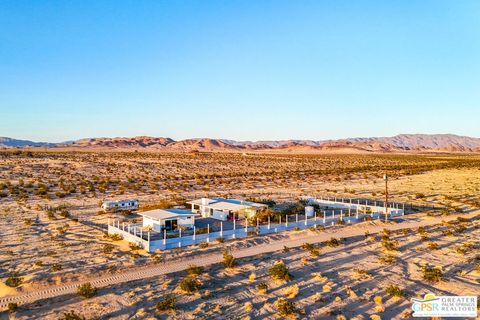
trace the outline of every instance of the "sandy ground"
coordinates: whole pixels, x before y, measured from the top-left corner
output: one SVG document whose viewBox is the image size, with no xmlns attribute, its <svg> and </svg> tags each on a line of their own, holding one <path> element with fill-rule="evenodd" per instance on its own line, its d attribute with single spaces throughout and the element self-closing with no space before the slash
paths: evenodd
<svg viewBox="0 0 480 320">
<path fill-rule="evenodd" d="M 89 278 L 93 275 L 118 271 L 155 262 L 157 257 L 141 251 L 132 251 L 125 242 L 113 242 L 104 238 L 102 227 L 110 215 L 98 213 L 101 199 L 113 197 L 136 198 L 149 203 L 180 196 L 187 199 L 203 196 L 227 195 L 243 197 L 247 195 L 269 198 L 279 201 L 293 200 L 302 194 L 344 197 L 362 197 L 381 200 L 383 195 L 382 167 L 396 168 L 403 173 L 391 176 L 390 183 L 391 200 L 428 204 L 449 205 L 453 209 L 474 210 L 480 199 L 480 168 L 471 165 L 431 168 L 430 159 L 367 157 L 323 157 L 255 156 L 251 162 L 218 154 L 206 160 L 200 156 L 184 159 L 180 156 L 156 156 L 152 159 L 83 155 L 76 158 L 29 158 L 0 160 L 0 183 L 36 185 L 39 181 L 51 185 L 50 200 L 31 195 L 25 201 L 11 196 L 0 198 L 0 297 L 41 287 Z M 272 318 L 277 310 L 273 304 L 285 286 L 299 285 L 299 295 L 293 299 L 305 317 L 325 317 L 331 308 L 335 314 L 336 306 L 350 319 L 358 309 L 367 319 L 372 313 L 372 297 L 383 290 L 386 279 L 394 279 L 411 294 L 435 289 L 437 293 L 467 291 L 478 285 L 478 274 L 472 271 L 474 262 L 470 262 L 478 248 L 462 256 L 452 251 L 459 242 L 478 239 L 478 229 L 470 230 L 461 235 L 437 237 L 441 250 L 428 250 L 415 232 L 402 238 L 402 249 L 394 254 L 400 257 L 394 266 L 380 264 L 373 250 L 379 243 L 363 241 L 332 249 L 322 247 L 319 259 L 304 261 L 305 252 L 296 250 L 243 262 L 233 273 L 214 268 L 198 278 L 204 283 L 199 296 L 178 295 L 178 310 L 172 314 L 160 314 L 152 308 L 164 292 L 171 292 L 182 275 L 175 275 L 100 292 L 100 297 L 82 301 L 76 297 L 56 301 L 47 308 L 44 304 L 33 310 L 20 310 L 15 316 L 23 320 L 38 314 L 43 318 L 57 319 L 63 312 L 72 309 L 94 318 L 142 319 L 149 318 L 226 318 Z M 68 187 L 74 181 L 94 181 L 97 189 L 105 177 L 112 176 L 115 172 L 134 181 L 113 183 L 115 190 L 100 192 L 80 194 L 81 184 L 76 185 L 77 193 L 60 198 L 51 194 L 63 190 L 56 185 L 63 176 Z M 460 277 L 455 273 L 449 273 L 449 281 L 432 286 L 419 280 L 415 266 L 429 260 L 446 267 L 454 263 L 467 274 Z M 260 280 L 268 282 L 267 270 L 274 260 L 284 259 L 295 277 L 290 284 L 271 284 L 271 293 L 265 296 L 257 294 L 255 286 Z M 193 263 L 195 253 L 219 250 L 214 246 L 202 249 L 197 247 L 160 253 L 162 261 L 191 256 Z M 406 298 L 393 302 L 384 295 L 384 318 L 397 317 L 409 306 Z M 357 284 L 346 271 L 359 266 L 372 273 L 372 277 Z M 52 219 L 44 209 L 46 205 L 51 207 L 66 206 L 71 217 L 61 217 L 59 210 Z M 15 289 L 3 283 L 14 273 L 22 277 L 23 283 Z M 324 277 L 333 282 L 331 294 L 323 291 Z M 367 298 L 348 298 L 346 286 L 351 286 L 358 296 Z M 252 241 L 238 241 L 231 245 L 238 247 L 253 245 Z M 312 280 L 310 273 L 318 269 L 323 280 Z M 257 281 L 248 281 L 251 267 L 255 269 Z M 115 218 L 130 221 L 136 218 L 115 214 Z M 247 312 L 243 307 L 246 302 L 252 302 L 253 309 Z M 114 245 L 111 253 L 104 253 L 103 249 L 108 244 Z M 255 242 L 262 243 L 266 240 L 258 238 Z M 7 193 L 10 184 L 1 191 Z M 281 239 L 290 235 L 275 235 Z M 33 193 L 34 188 L 23 187 Z M 337 294 L 341 301 L 334 301 Z M 141 187 L 135 181 L 141 181 Z"/>
<path fill-rule="evenodd" d="M 367 237 L 362 236 L 349 239 L 334 247 L 324 244 L 317 246 L 320 255 L 314 257 L 308 250 L 299 248 L 277 253 L 240 259 L 237 268 L 225 269 L 221 266 L 214 266 L 196 276 L 202 286 L 196 293 L 189 295 L 178 291 L 179 281 L 188 275 L 184 272 L 130 283 L 101 290 L 96 298 L 86 299 L 72 296 L 50 301 L 37 303 L 25 310 L 20 309 L 15 315 L 17 319 L 30 319 L 33 315 L 45 319 L 56 319 L 63 313 L 74 310 L 90 319 L 279 319 L 275 301 L 282 297 L 294 302 L 298 310 L 297 317 L 311 319 L 335 319 L 343 315 L 347 318 L 366 319 L 376 315 L 383 319 L 406 319 L 410 317 L 410 298 L 418 298 L 429 292 L 445 295 L 479 295 L 480 271 L 475 269 L 479 262 L 478 240 L 480 236 L 480 215 L 473 222 L 463 223 L 466 228 L 462 233 L 445 235 L 445 231 L 450 230 L 461 223 L 438 225 L 426 228 L 427 239 L 414 230 L 394 232 L 389 236 L 390 240 L 399 242 L 395 251 L 382 248 L 380 235 Z M 268 269 L 277 261 L 283 261 L 290 270 L 292 281 L 274 281 L 269 274 Z M 168 292 L 177 296 L 176 311 L 160 312 L 155 309 L 155 305 Z M 440 267 L 445 280 L 435 283 L 424 280 L 422 269 L 426 265 Z M 392 297 L 385 290 L 390 285 L 397 285 L 405 292 L 403 297 Z M 261 281 L 268 284 L 267 294 L 262 294 L 256 287 Z M 393 262 L 387 263 L 381 259 L 386 256 L 393 256 Z M 435 243 L 439 249 L 430 250 L 431 243 Z M 469 247 L 465 252 L 458 252 L 460 247 Z"/>
</svg>

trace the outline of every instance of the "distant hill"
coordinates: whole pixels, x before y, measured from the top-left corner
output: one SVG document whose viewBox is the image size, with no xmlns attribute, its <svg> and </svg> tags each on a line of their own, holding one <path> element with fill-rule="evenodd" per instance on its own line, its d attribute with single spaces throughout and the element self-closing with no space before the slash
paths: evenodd
<svg viewBox="0 0 480 320">
<path fill-rule="evenodd" d="M 449 134 L 401 134 L 393 137 L 354 138 L 335 140 L 286 140 L 264 141 L 239 141 L 223 139 L 211 139 L 207 138 L 189 139 L 176 141 L 170 138 L 141 136 L 134 137 L 104 138 L 92 138 L 62 143 L 54 143 L 36 142 L 6 138 L 0 138 L 0 147 L 58 147 L 80 149 L 84 148 L 93 149 L 115 149 L 124 150 L 133 149 L 159 151 L 174 151 L 189 152 L 194 151 L 227 152 L 269 151 L 292 152 L 314 152 L 331 151 L 346 152 L 350 151 L 359 152 L 480 152 L 480 138 L 476 138 Z"/>
<path fill-rule="evenodd" d="M 27 140 L 22 140 L 14 139 L 6 137 L 0 137 L 0 147 L 46 147 L 44 146 L 51 147 L 58 145 L 54 143 L 40 142 L 35 142 Z"/>
</svg>

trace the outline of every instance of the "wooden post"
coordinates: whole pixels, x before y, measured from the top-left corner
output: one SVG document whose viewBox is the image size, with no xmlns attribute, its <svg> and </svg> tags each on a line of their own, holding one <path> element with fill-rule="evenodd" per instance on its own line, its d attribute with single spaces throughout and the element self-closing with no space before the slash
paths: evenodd
<svg viewBox="0 0 480 320">
<path fill-rule="evenodd" d="M 223 237 L 223 221 L 221 221 L 220 224 L 221 224 L 220 227 L 220 236 Z"/>
<path fill-rule="evenodd" d="M 195 243 L 196 237 L 196 227 L 194 224 L 193 229 L 193 240 Z"/>
<path fill-rule="evenodd" d="M 166 229 L 164 229 L 164 235 L 163 244 L 166 245 Z"/>
<path fill-rule="evenodd" d="M 150 231 L 148 231 L 147 235 L 147 239 L 150 244 Z"/>
<path fill-rule="evenodd" d="M 325 226 L 326 220 L 326 211 L 323 211 L 323 223 Z"/>
</svg>

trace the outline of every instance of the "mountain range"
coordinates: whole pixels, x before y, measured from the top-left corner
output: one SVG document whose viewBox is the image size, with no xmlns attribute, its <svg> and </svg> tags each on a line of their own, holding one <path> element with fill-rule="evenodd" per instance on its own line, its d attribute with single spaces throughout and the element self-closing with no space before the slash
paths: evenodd
<svg viewBox="0 0 480 320">
<path fill-rule="evenodd" d="M 223 139 L 214 139 L 204 138 L 180 140 L 176 141 L 170 138 L 145 136 L 112 138 L 91 138 L 59 143 L 38 142 L 0 137 L 0 147 L 9 148 L 41 147 L 50 148 L 91 149 L 106 149 L 158 151 L 181 151 L 185 152 L 198 151 L 226 151 L 235 152 L 262 151 L 313 152 L 317 151 L 360 152 L 480 152 L 480 138 L 469 137 L 450 134 L 402 134 L 391 137 L 353 138 L 334 140 L 276 140 L 254 141 L 239 141 Z"/>
</svg>

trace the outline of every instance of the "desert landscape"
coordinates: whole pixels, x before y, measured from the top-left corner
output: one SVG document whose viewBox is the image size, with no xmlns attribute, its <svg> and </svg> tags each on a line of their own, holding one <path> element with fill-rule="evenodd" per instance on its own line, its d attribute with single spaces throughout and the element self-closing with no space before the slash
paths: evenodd
<svg viewBox="0 0 480 320">
<path fill-rule="evenodd" d="M 480 94 L 480 2 L 475 0 L 449 1 L 207 0 L 155 1 L 143 0 L 21 1 L 0 1 L 0 320 L 318 320 L 457 320 L 480 320 Z"/>
<path fill-rule="evenodd" d="M 476 155 L 418 154 L 359 154 L 179 153 L 6 150 L 1 153 L 0 202 L 2 216 L 1 231 L 1 298 L 121 272 L 144 266 L 168 264 L 178 260 L 188 260 L 196 271 L 179 272 L 99 289 L 95 296 L 89 299 L 69 295 L 12 307 L 11 313 L 4 312 L 2 317 L 58 319 L 110 319 L 201 318 L 262 319 L 267 318 L 400 319 L 409 317 L 410 299 L 430 292 L 450 294 L 478 294 L 480 279 L 478 248 L 479 226 L 480 157 Z M 390 200 L 420 206 L 436 206 L 442 209 L 422 211 L 408 216 L 412 225 L 397 231 L 388 231 L 388 227 L 402 228 L 402 223 L 371 221 L 324 230 L 290 231 L 270 236 L 262 236 L 150 253 L 104 235 L 107 219 L 114 218 L 129 222 L 138 219 L 137 214 L 105 213 L 99 208 L 103 200 L 117 197 L 139 199 L 144 206 L 153 207 L 183 206 L 187 200 L 205 196 L 234 197 L 271 200 L 280 208 L 285 204 L 296 204 L 301 196 L 308 195 L 382 200 L 384 196 L 383 172 L 390 175 Z M 253 246 L 289 242 L 293 239 L 297 245 L 267 254 L 260 254 L 236 259 L 235 267 L 225 268 L 220 264 L 194 268 L 196 257 L 228 251 L 232 254 Z M 292 279 L 272 279 L 271 268 L 278 262 L 284 263 Z M 190 293 L 178 288 L 185 277 L 192 281 L 194 289 Z M 432 225 L 414 228 L 416 222 L 425 220 Z M 384 230 L 370 234 L 365 232 L 371 226 Z M 430 273 L 427 268 L 433 268 L 434 279 L 425 279 Z M 301 239 L 313 239 L 310 244 Z M 338 237 L 339 232 L 350 236 Z"/>
</svg>

